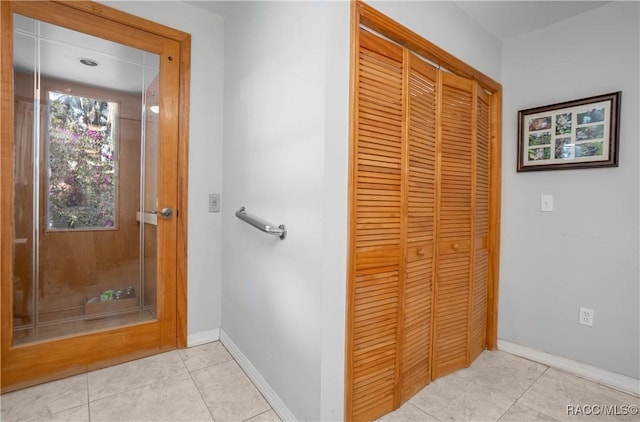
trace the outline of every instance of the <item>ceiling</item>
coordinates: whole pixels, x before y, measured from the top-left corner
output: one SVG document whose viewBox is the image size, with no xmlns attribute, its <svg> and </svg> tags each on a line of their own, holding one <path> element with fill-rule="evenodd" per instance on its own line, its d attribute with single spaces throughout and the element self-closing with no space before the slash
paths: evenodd
<svg viewBox="0 0 640 422">
<path fill-rule="evenodd" d="M 454 1 L 455 4 L 497 38 L 501 40 L 505 40 L 555 23 L 608 3 L 607 1 L 533 1 L 509 0 L 511 1 Z M 184 2 L 223 17 L 228 16 L 232 11 L 235 4 L 242 0 L 228 0 L 224 1 L 212 0 L 196 0 Z M 416 0 L 386 0 L 390 1 L 401 1 L 410 2 Z M 375 0 L 372 4 L 375 8 Z M 429 0 L 417 0 L 421 1 L 431 1 Z"/>
<path fill-rule="evenodd" d="M 601 6 L 610 2 L 606 1 L 455 1 L 458 7 L 479 23 L 489 32 L 499 39 L 504 40 L 524 34 L 566 19 L 584 12 Z"/>
<path fill-rule="evenodd" d="M 15 24 L 20 36 L 16 37 L 15 60 L 16 68 L 33 69 L 34 63 L 34 39 L 41 39 L 40 63 L 43 74 L 69 80 L 131 92 L 141 92 L 146 84 L 155 76 L 158 68 L 158 56 L 128 47 L 43 23 L 38 28 L 33 20 L 17 17 Z M 604 1 L 515 1 L 454 1 L 456 5 L 500 40 L 505 40 L 543 27 L 608 3 Z M 240 0 L 216 1 L 197 0 L 184 2 L 223 17 L 229 16 Z M 89 57 L 98 62 L 101 66 L 91 68 L 81 65 L 77 59 Z M 409 0 L 388 0 L 392 1 L 411 1 Z"/>
</svg>

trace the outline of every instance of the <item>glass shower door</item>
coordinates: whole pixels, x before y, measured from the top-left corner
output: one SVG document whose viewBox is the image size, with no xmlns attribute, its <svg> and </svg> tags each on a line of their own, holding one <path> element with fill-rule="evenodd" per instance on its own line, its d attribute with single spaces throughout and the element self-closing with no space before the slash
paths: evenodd
<svg viewBox="0 0 640 422">
<path fill-rule="evenodd" d="M 187 224 L 176 208 L 185 185 L 178 159 L 187 153 L 181 142 L 181 121 L 186 121 L 189 35 L 109 8 L 96 2 L 37 2 L 0 2 L 0 25 L 3 29 L 0 69 L 0 144 L 1 150 L 0 242 L 1 386 L 3 392 L 88 371 L 176 348 L 186 342 L 184 285 L 185 241 L 183 234 Z"/>
<path fill-rule="evenodd" d="M 159 61 L 158 55 L 16 14 L 14 18 L 14 231 L 13 340 L 18 345 L 156 319 L 157 186 L 159 87 L 158 83 Z"/>
</svg>

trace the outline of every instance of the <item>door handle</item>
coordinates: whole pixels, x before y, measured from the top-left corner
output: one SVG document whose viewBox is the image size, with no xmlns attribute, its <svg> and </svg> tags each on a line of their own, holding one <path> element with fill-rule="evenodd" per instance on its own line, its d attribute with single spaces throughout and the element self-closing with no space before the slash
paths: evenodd
<svg viewBox="0 0 640 422">
<path fill-rule="evenodd" d="M 171 208 L 165 207 L 167 208 L 164 208 L 159 212 L 161 216 L 165 219 L 167 219 L 171 218 L 173 214 L 173 210 Z"/>
</svg>

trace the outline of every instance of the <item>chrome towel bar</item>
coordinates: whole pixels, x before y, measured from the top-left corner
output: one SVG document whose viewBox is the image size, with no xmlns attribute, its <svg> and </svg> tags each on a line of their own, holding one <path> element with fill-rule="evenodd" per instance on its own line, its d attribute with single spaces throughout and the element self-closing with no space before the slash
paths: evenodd
<svg viewBox="0 0 640 422">
<path fill-rule="evenodd" d="M 286 235 L 286 229 L 285 225 L 280 225 L 277 227 L 265 221 L 260 218 L 247 213 L 244 205 L 240 210 L 236 211 L 235 215 L 240 219 L 251 225 L 256 228 L 264 232 L 272 235 L 276 235 L 280 237 L 280 239 L 285 239 Z"/>
</svg>

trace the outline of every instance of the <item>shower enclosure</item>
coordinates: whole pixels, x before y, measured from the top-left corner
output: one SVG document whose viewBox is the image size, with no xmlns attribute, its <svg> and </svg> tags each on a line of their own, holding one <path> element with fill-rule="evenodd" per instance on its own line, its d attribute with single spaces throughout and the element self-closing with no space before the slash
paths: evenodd
<svg viewBox="0 0 640 422">
<path fill-rule="evenodd" d="M 157 232 L 158 214 L 157 173 L 158 163 L 159 55 L 20 15 L 14 14 L 14 148 L 13 305 L 13 345 L 20 345 L 152 320 L 156 319 Z"/>
</svg>

